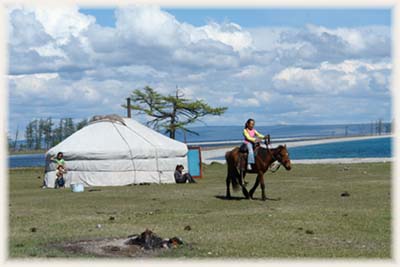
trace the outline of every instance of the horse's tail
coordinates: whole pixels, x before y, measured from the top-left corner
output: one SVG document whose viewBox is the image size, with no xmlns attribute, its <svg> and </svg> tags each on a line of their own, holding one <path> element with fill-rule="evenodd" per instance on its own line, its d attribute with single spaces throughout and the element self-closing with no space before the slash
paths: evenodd
<svg viewBox="0 0 400 267">
<path fill-rule="evenodd" d="M 232 184 L 232 186 L 234 191 L 238 191 L 240 187 L 239 188 L 239 184 L 238 177 L 239 179 L 239 174 L 235 166 L 235 162 L 234 158 L 232 154 L 233 151 L 228 151 L 227 153 L 226 151 L 225 157 L 227 164 L 228 180 L 230 177 Z"/>
</svg>

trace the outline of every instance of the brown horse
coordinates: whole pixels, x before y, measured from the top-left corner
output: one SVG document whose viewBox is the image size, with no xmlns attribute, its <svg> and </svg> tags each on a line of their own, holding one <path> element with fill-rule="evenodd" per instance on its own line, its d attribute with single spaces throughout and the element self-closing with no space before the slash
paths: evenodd
<svg viewBox="0 0 400 267">
<path fill-rule="evenodd" d="M 259 184 L 261 185 L 262 195 L 262 200 L 266 200 L 265 189 L 264 174 L 273 162 L 277 161 L 284 166 L 286 170 L 291 170 L 291 163 L 286 145 L 281 145 L 276 148 L 272 149 L 260 147 L 261 146 L 255 148 L 255 164 L 252 164 L 252 171 L 246 171 L 247 161 L 247 153 L 240 152 L 239 146 L 228 152 L 225 155 L 228 171 L 227 169 L 226 187 L 227 185 L 226 195 L 227 199 L 231 197 L 230 190 L 230 183 L 232 182 L 233 189 L 237 191 L 240 186 L 244 195 L 247 199 L 252 199 L 255 191 Z M 254 185 L 250 191 L 248 192 L 244 185 L 244 179 L 246 172 L 253 173 L 257 173 L 257 177 Z"/>
</svg>

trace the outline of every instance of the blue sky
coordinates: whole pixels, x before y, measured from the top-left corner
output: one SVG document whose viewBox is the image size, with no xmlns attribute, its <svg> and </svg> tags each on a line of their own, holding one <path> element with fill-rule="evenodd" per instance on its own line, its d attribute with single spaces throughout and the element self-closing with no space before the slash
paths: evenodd
<svg viewBox="0 0 400 267">
<path fill-rule="evenodd" d="M 71 117 L 77 121 L 98 114 L 126 114 L 121 105 L 133 90 L 148 85 L 164 94 L 174 93 L 176 87 L 189 98 L 202 99 L 214 106 L 228 106 L 228 111 L 221 117 L 208 117 L 204 119 L 207 125 L 241 125 L 250 117 L 255 118 L 258 125 L 291 124 L 319 124 L 366 123 L 380 119 L 392 121 L 390 78 L 392 68 L 391 47 L 391 13 L 389 9 L 215 9 L 166 9 L 155 6 L 134 6 L 112 9 L 83 9 L 75 6 L 68 8 L 28 8 L 18 7 L 9 9 L 9 59 L 10 65 L 8 77 L 9 89 L 9 133 L 13 135 L 17 127 L 22 130 L 31 119 L 50 117 L 56 120 L 62 117 Z M 138 116 L 138 120 L 144 122 L 147 118 Z"/>
<path fill-rule="evenodd" d="M 304 9 L 223 9 L 188 9 L 180 8 L 176 9 L 165 8 L 164 10 L 175 16 L 178 21 L 189 23 L 195 26 L 201 26 L 205 24 L 210 20 L 221 23 L 225 21 L 235 22 L 244 27 L 275 26 L 303 27 L 307 24 L 314 24 L 327 27 L 352 27 L 368 25 L 385 25 L 389 26 L 391 23 L 390 9 L 366 9 Z M 85 14 L 96 16 L 96 22 L 103 26 L 115 27 L 115 18 L 114 13 L 115 9 L 110 8 L 96 9 L 91 9 L 81 8 L 79 11 Z"/>
</svg>

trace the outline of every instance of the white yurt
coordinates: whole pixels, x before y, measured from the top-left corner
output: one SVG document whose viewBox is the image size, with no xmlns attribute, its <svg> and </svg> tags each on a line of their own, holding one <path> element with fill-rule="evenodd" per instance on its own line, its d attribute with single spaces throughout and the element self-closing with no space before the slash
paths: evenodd
<svg viewBox="0 0 400 267">
<path fill-rule="evenodd" d="M 116 115 L 109 115 L 105 116 L 94 116 L 89 124 L 73 134 L 51 149 L 46 153 L 45 186 L 49 188 L 55 188 L 56 172 L 57 164 L 49 159 L 59 152 L 63 152 L 67 172 L 63 175 L 68 188 L 72 184 L 82 184 L 86 186 L 119 186 L 144 183 L 175 183 L 174 174 L 176 165 L 181 164 L 187 169 L 187 154 L 188 150 L 185 144 L 167 137 L 153 130 L 130 118 L 123 118 Z"/>
</svg>

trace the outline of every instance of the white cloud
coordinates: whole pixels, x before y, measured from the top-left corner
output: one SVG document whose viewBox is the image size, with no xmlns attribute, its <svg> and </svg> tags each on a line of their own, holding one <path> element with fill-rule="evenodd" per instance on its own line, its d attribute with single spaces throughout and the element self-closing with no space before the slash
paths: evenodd
<svg viewBox="0 0 400 267">
<path fill-rule="evenodd" d="M 262 102 L 267 103 L 271 101 L 272 95 L 272 94 L 267 91 L 263 91 L 259 92 L 254 92 L 254 96 L 259 100 Z"/>
<path fill-rule="evenodd" d="M 280 27 L 244 28 L 234 22 L 215 23 L 210 22 L 200 27 L 180 22 L 170 14 L 156 6 L 133 6 L 116 9 L 116 28 L 99 26 L 93 17 L 81 14 L 76 7 L 64 8 L 43 8 L 39 9 L 15 8 L 9 10 L 10 20 L 9 42 L 10 58 L 10 102 L 12 118 L 19 118 L 21 112 L 28 114 L 54 114 L 54 106 L 60 107 L 60 116 L 70 115 L 85 117 L 102 113 L 124 113 L 121 106 L 132 90 L 149 85 L 164 94 L 174 93 L 176 86 L 189 98 L 202 99 L 215 106 L 228 106 L 229 110 L 223 118 L 223 123 L 234 123 L 257 114 L 264 114 L 259 118 L 269 123 L 301 121 L 303 116 L 326 122 L 337 117 L 335 102 L 340 102 L 341 108 L 351 104 L 354 115 L 349 112 L 345 114 L 357 121 L 364 116 L 372 116 L 366 108 L 382 104 L 385 116 L 390 118 L 390 75 L 392 67 L 390 57 L 390 27 L 372 26 L 332 29 L 315 25 L 299 28 Z M 214 122 L 222 120 L 210 117 L 205 121 Z M 319 110 L 324 110 L 324 115 L 312 115 Z"/>
<path fill-rule="evenodd" d="M 41 46 L 35 47 L 30 48 L 30 50 L 36 51 L 38 55 L 42 57 L 58 57 L 62 58 L 67 59 L 67 57 L 64 51 L 56 46 L 54 43 L 48 43 L 46 44 Z"/>
<path fill-rule="evenodd" d="M 283 92 L 289 92 L 303 94 L 320 93 L 329 94 L 349 93 L 353 95 L 357 93 L 362 97 L 374 95 L 378 91 L 384 91 L 389 92 L 389 80 L 385 72 L 390 72 L 391 68 L 391 64 L 383 61 L 377 63 L 347 60 L 338 64 L 333 64 L 326 62 L 322 62 L 318 68 L 306 69 L 289 67 L 276 74 L 273 78 L 273 82 L 275 87 Z"/>
<path fill-rule="evenodd" d="M 196 29 L 195 28 L 191 36 L 192 42 L 197 42 L 203 39 L 209 39 L 221 42 L 232 47 L 236 51 L 240 51 L 244 49 L 252 48 L 252 38 L 249 32 L 243 31 L 239 24 L 231 23 L 226 23 L 220 24 L 212 22 L 207 25 Z"/>
<path fill-rule="evenodd" d="M 58 45 L 62 45 L 67 44 L 71 37 L 79 38 L 82 37 L 82 32 L 86 31 L 90 25 L 94 23 L 95 19 L 94 17 L 85 15 L 80 13 L 77 7 L 69 6 L 59 6 L 61 7 L 37 8 L 33 9 L 37 21 L 43 25 L 45 32 L 51 36 L 56 40 Z"/>
<path fill-rule="evenodd" d="M 141 45 L 148 45 L 175 46 L 181 42 L 187 42 L 186 37 L 181 30 L 179 22 L 171 15 L 166 12 L 161 11 L 159 7 L 155 6 L 134 6 L 132 7 L 128 7 L 121 9 L 117 9 L 116 16 L 116 27 L 119 35 L 125 40 L 131 40 L 133 39 Z"/>
<path fill-rule="evenodd" d="M 260 102 L 257 98 L 253 97 L 247 98 L 241 98 L 241 97 L 237 95 L 235 96 L 229 95 L 222 99 L 221 100 L 222 103 L 231 105 L 235 107 L 258 107 L 260 106 Z"/>
<path fill-rule="evenodd" d="M 351 73 L 357 71 L 361 69 L 365 69 L 367 71 L 372 71 L 389 70 L 392 68 L 392 64 L 384 61 L 371 63 L 371 62 L 362 61 L 358 60 L 344 60 L 344 61 L 337 64 L 332 64 L 328 62 L 322 62 L 321 65 L 321 70 L 334 70 L 343 72 L 347 73 Z"/>
<path fill-rule="evenodd" d="M 22 75 L 8 76 L 9 80 L 10 98 L 21 98 L 18 100 L 25 101 L 29 106 L 29 102 L 35 99 L 39 98 L 43 99 L 49 97 L 49 92 L 52 95 L 56 95 L 58 91 L 52 92 L 50 91 L 51 86 L 54 82 L 58 80 L 59 76 L 57 73 L 40 73 L 42 74 Z"/>
<path fill-rule="evenodd" d="M 347 43 L 350 47 L 352 49 L 355 51 L 359 51 L 365 48 L 366 44 L 364 43 L 364 39 L 361 31 L 357 29 L 341 28 L 335 29 L 331 29 L 324 27 L 312 25 L 308 25 L 307 29 L 311 32 L 309 33 L 315 34 L 320 37 L 324 39 L 324 34 L 328 33 L 330 35 L 339 37 Z"/>
<path fill-rule="evenodd" d="M 252 78 L 263 74 L 263 70 L 260 66 L 254 65 L 248 65 L 250 66 L 246 66 L 240 69 L 237 73 L 233 74 L 233 77 L 242 78 Z"/>
</svg>

